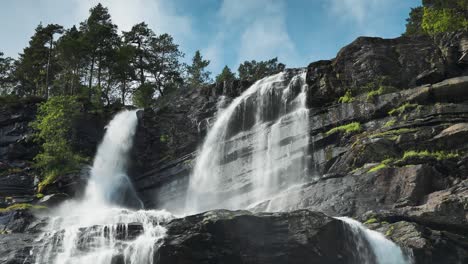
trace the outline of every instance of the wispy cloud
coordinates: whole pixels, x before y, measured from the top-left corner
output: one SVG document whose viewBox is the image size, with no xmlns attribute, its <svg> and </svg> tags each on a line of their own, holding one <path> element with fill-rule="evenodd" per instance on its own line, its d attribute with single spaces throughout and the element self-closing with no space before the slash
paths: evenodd
<svg viewBox="0 0 468 264">
<path fill-rule="evenodd" d="M 235 50 L 237 59 L 237 64 L 247 60 L 264 60 L 277 57 L 281 60 L 293 61 L 297 56 L 295 45 L 291 39 L 286 26 L 286 9 L 284 0 L 252 0 L 248 1 L 228 0 L 224 0 L 218 12 L 218 17 L 219 25 L 218 32 L 213 38 L 209 46 L 204 50 L 206 55 L 213 63 L 212 68 L 220 68 L 225 62 L 223 56 L 227 48 Z"/>
<path fill-rule="evenodd" d="M 348 27 L 365 34 L 373 34 L 381 28 L 381 18 L 386 16 L 391 7 L 400 4 L 399 0 L 329 0 L 327 3 L 327 8 L 332 16 L 342 23 L 348 24 Z"/>
</svg>

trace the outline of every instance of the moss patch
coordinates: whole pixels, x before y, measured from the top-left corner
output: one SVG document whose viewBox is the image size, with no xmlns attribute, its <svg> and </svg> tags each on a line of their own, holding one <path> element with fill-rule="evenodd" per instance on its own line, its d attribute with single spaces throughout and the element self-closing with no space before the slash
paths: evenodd
<svg viewBox="0 0 468 264">
<path fill-rule="evenodd" d="M 382 126 L 385 128 L 391 127 L 395 125 L 396 124 L 396 120 L 394 119 L 392 119 L 388 121 Z"/>
<path fill-rule="evenodd" d="M 434 158 L 438 160 L 443 160 L 457 158 L 460 156 L 458 153 L 451 152 L 439 151 L 431 152 L 427 150 L 419 151 L 412 150 L 410 151 L 405 151 L 405 152 L 403 156 L 399 161 L 403 162 L 409 160 L 407 159 L 416 158 Z"/>
<path fill-rule="evenodd" d="M 333 128 L 326 132 L 326 135 L 329 135 L 340 132 L 344 132 L 347 134 L 355 133 L 356 132 L 360 132 L 362 129 L 361 124 L 358 122 L 354 122 L 349 124 Z"/>
<path fill-rule="evenodd" d="M 397 108 L 391 110 L 387 113 L 391 116 L 401 116 L 402 114 L 412 110 L 418 107 L 420 105 L 416 104 L 411 104 L 407 102 L 408 103 L 406 103 L 402 105 Z"/>
<path fill-rule="evenodd" d="M 391 159 L 386 159 L 382 161 L 381 162 L 381 163 L 371 168 L 368 172 L 370 173 L 378 171 L 385 168 L 388 168 L 391 163 L 392 165 L 392 163 L 394 160 L 390 158 Z"/>
<path fill-rule="evenodd" d="M 375 218 L 371 218 L 369 219 L 365 222 L 363 223 L 365 224 L 368 225 L 366 224 L 371 224 L 379 222 L 377 221 L 379 220 Z"/>
<path fill-rule="evenodd" d="M 366 97 L 367 101 L 372 101 L 375 97 L 380 95 L 397 91 L 398 89 L 392 86 L 390 86 L 380 85 L 378 89 L 369 91 Z"/>
<path fill-rule="evenodd" d="M 385 236 L 389 237 L 390 236 L 394 233 L 394 230 L 395 228 L 392 224 L 387 231 L 386 230 Z"/>
<path fill-rule="evenodd" d="M 400 134 L 407 133 L 411 133 L 417 131 L 417 129 L 411 128 L 403 128 L 399 129 L 389 130 L 384 132 L 373 134 L 368 137 L 372 138 L 376 138 L 379 137 L 379 138 L 383 137 L 387 137 L 390 139 L 395 140 Z"/>
<path fill-rule="evenodd" d="M 20 204 L 15 204 L 10 206 L 6 208 L 0 208 L 0 213 L 7 212 L 14 210 L 18 210 L 33 209 L 39 210 L 40 209 L 46 209 L 48 208 L 44 206 L 34 205 L 26 203 L 18 203 Z"/>
</svg>

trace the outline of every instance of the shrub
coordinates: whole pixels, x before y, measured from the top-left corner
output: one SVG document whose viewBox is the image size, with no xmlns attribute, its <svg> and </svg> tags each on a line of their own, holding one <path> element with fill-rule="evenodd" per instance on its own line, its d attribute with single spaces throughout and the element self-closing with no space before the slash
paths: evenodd
<svg viewBox="0 0 468 264">
<path fill-rule="evenodd" d="M 424 10 L 422 20 L 422 28 L 426 33 L 430 35 L 434 35 L 439 33 L 455 31 L 461 29 L 468 30 L 468 19 L 463 16 L 464 15 L 455 11 L 457 10 L 446 8 L 440 9 L 425 7 Z"/>
<path fill-rule="evenodd" d="M 74 96 L 56 96 L 43 103 L 39 106 L 38 113 L 35 121 L 30 124 L 36 130 L 35 137 L 36 141 L 42 142 L 42 151 L 34 157 L 35 165 L 42 173 L 42 180 L 39 186 L 39 193 L 47 185 L 53 182 L 56 177 L 61 173 L 68 173 L 77 170 L 82 162 L 86 162 L 86 158 L 73 151 L 71 146 L 70 139 L 73 133 L 72 128 L 73 120 L 80 114 L 80 106 Z"/>
</svg>

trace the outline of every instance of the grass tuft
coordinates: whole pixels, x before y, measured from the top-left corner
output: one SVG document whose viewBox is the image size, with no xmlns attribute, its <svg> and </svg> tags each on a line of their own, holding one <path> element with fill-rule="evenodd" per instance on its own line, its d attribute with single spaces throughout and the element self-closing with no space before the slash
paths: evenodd
<svg viewBox="0 0 468 264">
<path fill-rule="evenodd" d="M 358 122 L 354 122 L 349 124 L 333 128 L 326 132 L 326 135 L 329 135 L 340 132 L 345 132 L 346 134 L 350 134 L 356 132 L 358 132 L 362 130 L 361 124 Z"/>
</svg>

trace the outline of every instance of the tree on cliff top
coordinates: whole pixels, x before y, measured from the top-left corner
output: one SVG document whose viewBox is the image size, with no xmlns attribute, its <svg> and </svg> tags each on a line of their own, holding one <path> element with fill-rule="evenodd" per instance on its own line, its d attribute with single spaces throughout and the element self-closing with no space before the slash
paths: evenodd
<svg viewBox="0 0 468 264">
<path fill-rule="evenodd" d="M 211 72 L 207 71 L 206 68 L 210 63 L 210 61 L 208 60 L 204 60 L 199 50 L 197 50 L 192 60 L 192 64 L 188 66 L 187 67 L 187 75 L 188 73 L 187 83 L 191 86 L 195 87 L 199 87 L 201 85 L 205 84 L 210 81 L 210 76 Z"/>
<path fill-rule="evenodd" d="M 254 60 L 250 61 L 246 61 L 240 65 L 238 69 L 239 75 L 239 79 L 254 82 L 267 76 L 275 74 L 280 72 L 285 69 L 285 64 L 278 62 L 278 58 L 274 58 L 267 61 L 258 61 L 258 62 Z"/>
<path fill-rule="evenodd" d="M 423 6 L 417 7 L 411 9 L 410 16 L 407 20 L 405 36 L 416 35 L 422 35 L 426 34 L 430 35 L 434 35 L 439 33 L 448 32 L 459 30 L 468 30 L 468 0 L 454 0 L 450 1 L 444 0 L 422 0 Z"/>
<path fill-rule="evenodd" d="M 232 72 L 230 68 L 226 65 L 223 69 L 221 73 L 217 76 L 216 77 L 216 82 L 218 83 L 227 82 L 231 82 L 235 80 L 236 78 L 235 74 Z"/>
</svg>

